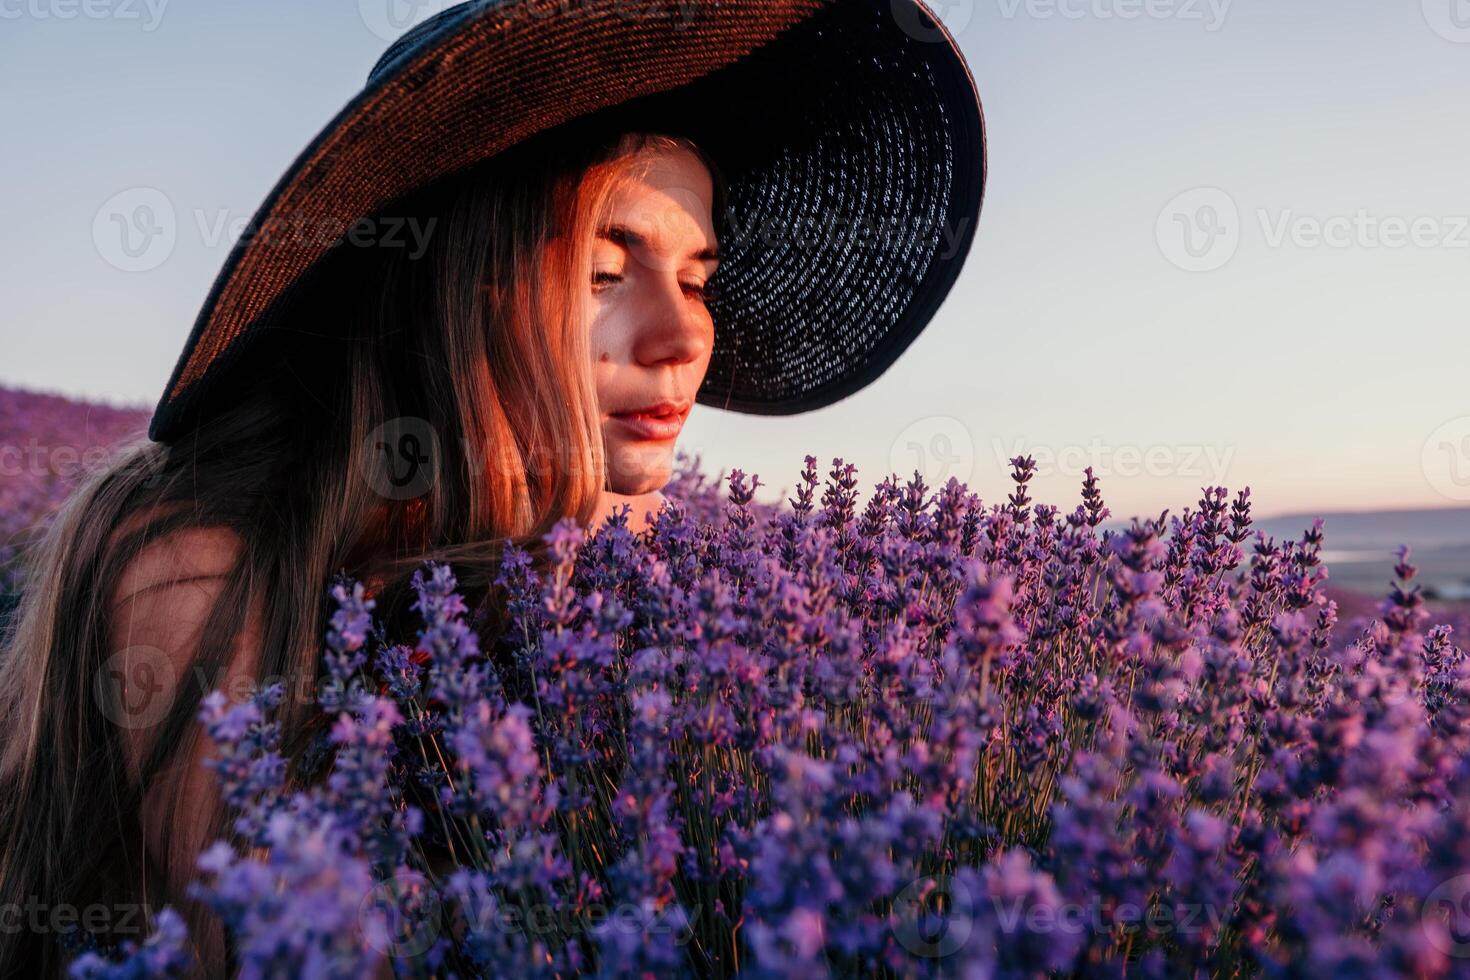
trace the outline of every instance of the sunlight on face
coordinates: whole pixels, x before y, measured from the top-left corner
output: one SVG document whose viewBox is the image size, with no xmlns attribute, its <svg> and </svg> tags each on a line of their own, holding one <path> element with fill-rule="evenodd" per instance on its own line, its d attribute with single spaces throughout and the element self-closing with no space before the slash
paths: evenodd
<svg viewBox="0 0 1470 980">
<path fill-rule="evenodd" d="M 590 348 L 608 464 L 609 490 L 612 494 L 657 501 L 657 492 L 672 476 L 674 445 L 708 368 L 714 339 L 714 324 L 705 303 L 704 288 L 716 269 L 712 178 L 696 154 L 682 150 L 646 152 L 632 161 L 613 196 L 610 218 L 593 245 L 592 273 L 585 298 L 590 310 Z M 634 499 L 634 518 L 639 517 L 639 499 Z"/>
</svg>

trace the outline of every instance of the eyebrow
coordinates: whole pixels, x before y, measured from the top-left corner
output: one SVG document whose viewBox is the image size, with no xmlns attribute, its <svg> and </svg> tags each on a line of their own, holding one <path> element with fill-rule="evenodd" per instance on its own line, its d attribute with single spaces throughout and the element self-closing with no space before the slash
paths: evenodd
<svg viewBox="0 0 1470 980">
<path fill-rule="evenodd" d="M 644 236 L 625 225 L 615 223 L 598 230 L 595 237 L 617 244 L 643 246 L 651 249 L 651 245 Z M 688 258 L 700 261 L 719 261 L 720 257 L 718 245 L 712 245 L 688 254 Z"/>
</svg>

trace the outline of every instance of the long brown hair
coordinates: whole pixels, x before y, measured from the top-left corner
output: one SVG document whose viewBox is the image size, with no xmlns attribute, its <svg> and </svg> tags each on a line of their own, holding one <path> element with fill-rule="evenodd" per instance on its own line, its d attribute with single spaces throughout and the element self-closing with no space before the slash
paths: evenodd
<svg viewBox="0 0 1470 980">
<path fill-rule="evenodd" d="M 27 557 L 26 587 L 0 666 L 0 908 L 132 903 L 146 915 L 179 898 L 160 885 L 194 854 L 149 854 L 140 842 L 139 806 L 150 785 L 173 760 L 187 758 L 205 736 L 195 718 L 202 689 L 176 699 L 156 726 L 137 781 L 126 767 L 120 731 L 99 706 L 97 679 L 111 653 L 109 598 L 124 567 L 149 544 L 183 528 L 227 527 L 244 545 L 201 633 L 192 669 L 218 678 L 254 603 L 262 610 L 261 675 L 316 679 L 330 606 L 326 583 L 339 571 L 368 582 L 386 621 L 396 623 L 411 603 L 410 575 L 428 558 L 451 562 L 468 602 L 494 614 L 493 578 L 507 538 L 545 560 L 541 537 L 562 516 L 590 522 L 604 486 L 605 464 L 586 330 L 573 286 L 590 278 L 591 231 L 605 216 L 620 165 L 648 150 L 680 147 L 696 151 L 715 176 L 717 218 L 726 194 L 716 165 L 693 142 L 673 137 L 563 127 L 381 209 L 429 229 L 425 249 L 339 245 L 299 292 L 293 310 L 233 372 L 242 382 L 172 445 L 139 437 L 72 493 Z M 0 938 L 0 974 L 56 975 L 64 955 L 53 937 L 23 931 Z M 288 697 L 279 714 L 292 785 L 301 782 L 300 754 L 322 719 L 308 699 Z M 384 492 L 380 479 L 405 434 L 432 476 L 421 494 Z M 211 837 L 231 838 L 225 813 L 210 816 Z"/>
</svg>

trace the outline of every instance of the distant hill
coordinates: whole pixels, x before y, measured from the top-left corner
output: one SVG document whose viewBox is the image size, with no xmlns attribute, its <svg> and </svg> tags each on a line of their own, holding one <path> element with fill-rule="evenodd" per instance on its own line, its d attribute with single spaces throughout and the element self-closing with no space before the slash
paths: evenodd
<svg viewBox="0 0 1470 980">
<path fill-rule="evenodd" d="M 1324 560 L 1329 568 L 1329 582 L 1339 588 L 1383 596 L 1392 581 L 1397 548 L 1406 544 L 1410 550 L 1409 561 L 1419 569 L 1415 581 L 1421 584 L 1429 597 L 1455 601 L 1470 600 L 1470 508 L 1447 508 L 1321 513 L 1324 523 Z M 1313 515 L 1294 515 L 1262 520 L 1257 528 L 1280 539 L 1297 537 L 1311 522 Z"/>
<path fill-rule="evenodd" d="M 1257 528 L 1277 537 L 1298 535 L 1318 516 L 1323 518 L 1327 550 L 1352 552 L 1385 550 L 1390 553 L 1401 543 L 1416 551 L 1470 546 L 1470 507 L 1388 510 L 1360 512 L 1332 512 L 1276 517 L 1255 522 Z"/>
<path fill-rule="evenodd" d="M 1328 591 L 1358 593 L 1376 598 L 1384 597 L 1393 581 L 1397 547 L 1407 545 L 1410 549 L 1410 561 L 1418 569 L 1416 580 L 1430 598 L 1455 602 L 1470 601 L 1470 507 L 1360 511 L 1328 511 L 1280 516 L 1255 520 L 1251 528 L 1271 536 L 1278 542 L 1298 539 L 1316 517 L 1322 517 L 1324 534 L 1323 559 L 1329 570 Z M 1125 528 L 1128 522 L 1112 519 L 1106 527 Z M 1246 542 L 1248 560 L 1250 542 Z"/>
</svg>

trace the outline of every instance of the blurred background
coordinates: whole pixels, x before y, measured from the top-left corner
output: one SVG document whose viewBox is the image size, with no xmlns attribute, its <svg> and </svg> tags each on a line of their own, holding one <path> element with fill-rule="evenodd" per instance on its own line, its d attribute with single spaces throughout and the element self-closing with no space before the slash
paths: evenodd
<svg viewBox="0 0 1470 980">
<path fill-rule="evenodd" d="M 1090 465 L 1116 518 L 1182 511 L 1206 486 L 1249 487 L 1265 531 L 1290 535 L 1323 515 L 1333 584 L 1375 595 L 1387 588 L 1394 547 L 1410 544 L 1428 589 L 1443 601 L 1470 599 L 1470 323 L 1470 128 L 1470 2 L 1460 0 L 941 0 L 931 4 L 967 55 L 985 106 L 991 158 L 984 214 L 964 273 L 929 329 L 877 383 L 834 406 L 792 418 L 755 418 L 696 406 L 680 445 L 713 474 L 737 467 L 761 475 L 763 499 L 779 499 L 795 482 L 806 454 L 855 464 L 864 493 L 888 473 L 963 480 L 989 503 L 1008 492 L 1009 457 L 1030 453 L 1038 463 L 1031 496 L 1069 511 Z M 0 115 L 5 231 L 0 238 L 0 539 L 5 542 L 114 440 L 145 423 L 230 245 L 294 157 L 357 90 L 390 39 L 447 4 L 421 1 L 0 0 Z M 126 248 L 118 230 L 146 207 L 166 231 L 145 249 Z"/>
</svg>

